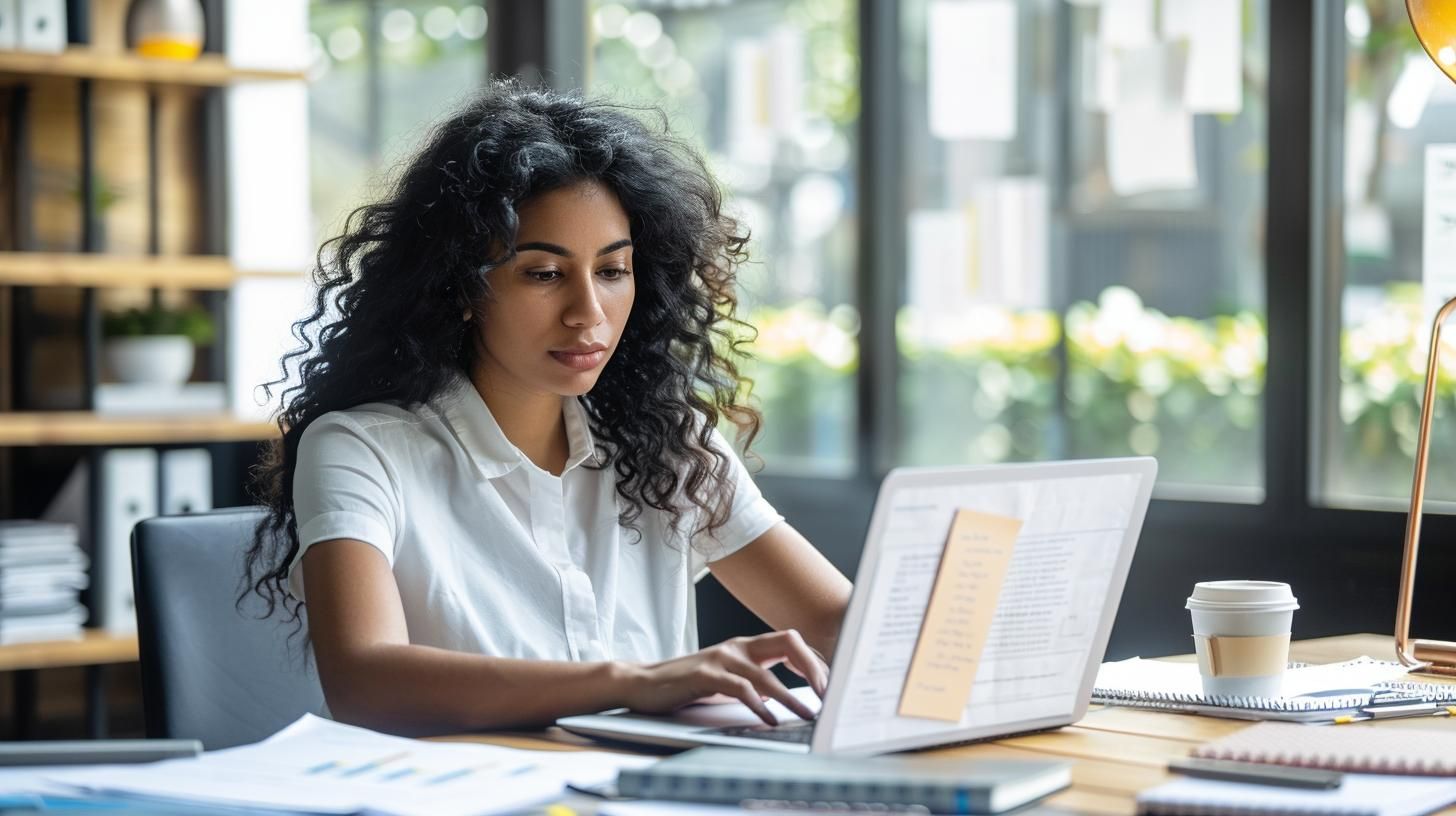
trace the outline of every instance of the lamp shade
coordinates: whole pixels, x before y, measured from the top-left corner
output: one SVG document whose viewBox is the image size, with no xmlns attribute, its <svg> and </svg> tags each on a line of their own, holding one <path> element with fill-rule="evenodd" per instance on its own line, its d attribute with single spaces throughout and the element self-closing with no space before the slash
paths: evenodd
<svg viewBox="0 0 1456 816">
<path fill-rule="evenodd" d="M 1417 37 L 1426 52 L 1449 78 L 1456 82 L 1456 4 L 1448 0 L 1406 0 L 1407 13 Z"/>
</svg>

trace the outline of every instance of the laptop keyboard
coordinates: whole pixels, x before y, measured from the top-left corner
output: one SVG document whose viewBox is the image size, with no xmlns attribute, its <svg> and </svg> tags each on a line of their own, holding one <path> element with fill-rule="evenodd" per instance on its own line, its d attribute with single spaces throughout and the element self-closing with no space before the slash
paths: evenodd
<svg viewBox="0 0 1456 816">
<path fill-rule="evenodd" d="M 762 725 L 732 726 L 710 729 L 710 732 L 725 736 L 771 740 L 785 742 L 808 744 L 811 740 L 814 722 L 793 722 L 772 726 Z"/>
</svg>

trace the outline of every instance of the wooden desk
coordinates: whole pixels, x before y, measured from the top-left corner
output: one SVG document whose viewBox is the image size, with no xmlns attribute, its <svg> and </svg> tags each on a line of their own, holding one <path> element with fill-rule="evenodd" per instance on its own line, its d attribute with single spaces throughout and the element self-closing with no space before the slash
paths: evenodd
<svg viewBox="0 0 1456 816">
<path fill-rule="evenodd" d="M 934 754 L 955 757 L 1040 759 L 1055 758 L 1073 761 L 1073 787 L 1048 799 L 1046 805 L 1053 811 L 1099 814 L 1134 814 L 1136 793 L 1171 778 L 1164 768 L 1169 759 L 1185 756 L 1194 745 L 1239 731 L 1253 723 L 1125 708 L 1095 706 L 1081 722 L 1054 732 L 1005 739 L 998 742 L 938 750 Z M 1296 642 L 1292 649 L 1292 659 L 1314 663 L 1335 662 L 1362 655 L 1394 660 L 1393 641 L 1390 636 L 1353 635 Z M 457 736 L 451 739 L 486 742 L 520 748 L 570 750 L 597 746 L 554 729 L 542 733 Z M 1456 723 L 1449 719 L 1423 718 L 1351 724 L 1340 728 L 1456 729 Z M 579 812 L 591 812 L 591 804 L 575 798 L 570 804 L 587 808 Z M 1456 806 L 1440 812 L 1456 815 Z"/>
<path fill-rule="evenodd" d="M 139 654 L 136 634 L 113 634 L 102 630 L 85 629 L 80 640 L 32 642 L 0 645 L 0 671 L 15 672 L 12 706 L 16 738 L 28 738 L 32 729 L 37 696 L 36 671 L 44 669 L 85 666 L 87 699 L 86 712 L 88 737 L 97 738 L 105 737 L 106 708 L 104 667 L 110 664 L 136 662 Z"/>
</svg>

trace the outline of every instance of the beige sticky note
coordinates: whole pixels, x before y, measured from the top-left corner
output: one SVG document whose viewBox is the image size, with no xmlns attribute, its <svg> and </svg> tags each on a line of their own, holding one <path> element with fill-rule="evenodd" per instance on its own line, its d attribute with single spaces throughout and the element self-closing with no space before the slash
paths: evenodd
<svg viewBox="0 0 1456 816">
<path fill-rule="evenodd" d="M 958 722 L 967 705 L 1013 549 L 1022 520 L 968 510 L 959 510 L 953 519 L 905 683 L 898 713 L 903 716 Z"/>
</svg>

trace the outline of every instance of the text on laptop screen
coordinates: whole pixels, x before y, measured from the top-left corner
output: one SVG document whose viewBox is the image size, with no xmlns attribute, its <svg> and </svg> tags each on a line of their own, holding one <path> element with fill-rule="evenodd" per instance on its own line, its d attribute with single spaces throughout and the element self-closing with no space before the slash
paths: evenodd
<svg viewBox="0 0 1456 816">
<path fill-rule="evenodd" d="M 856 587 L 870 596 L 850 666 L 836 665 L 832 682 L 846 685 L 830 743 L 832 751 L 970 728 L 978 729 L 1071 714 L 1077 706 L 1081 683 L 1115 571 L 1117 557 L 1134 514 L 1143 477 L 1137 474 L 1107 474 L 988 483 L 903 487 L 884 499 L 888 513 L 871 587 Z M 996 594 L 995 611 L 983 643 L 972 644 L 980 654 L 967 702 L 958 722 L 900 714 L 902 693 L 951 523 L 962 509 L 1021 520 L 1004 577 L 991 572 L 977 590 Z"/>
</svg>

